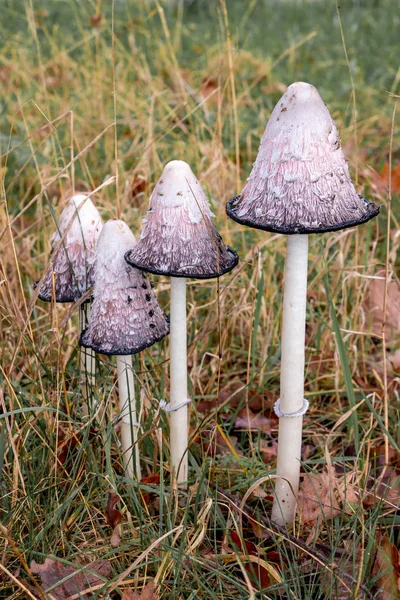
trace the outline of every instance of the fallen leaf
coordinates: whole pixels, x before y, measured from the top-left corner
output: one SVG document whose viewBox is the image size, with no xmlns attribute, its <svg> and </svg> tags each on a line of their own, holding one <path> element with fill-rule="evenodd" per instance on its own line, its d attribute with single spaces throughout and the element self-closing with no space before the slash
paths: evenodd
<svg viewBox="0 0 400 600">
<path fill-rule="evenodd" d="M 226 435 L 215 423 L 211 422 L 206 429 L 204 429 L 193 439 L 194 443 L 200 444 L 203 450 L 203 452 L 209 456 L 224 455 L 228 454 L 236 457 L 242 454 L 241 452 L 236 450 L 236 448 L 238 441 L 236 437 Z"/>
<path fill-rule="evenodd" d="M 391 188 L 392 192 L 400 192 L 400 163 L 398 163 L 392 168 L 391 175 Z M 386 185 L 387 186 L 389 178 L 389 166 L 390 168 L 389 162 L 386 162 L 383 167 L 381 173 L 382 178 Z"/>
<path fill-rule="evenodd" d="M 372 571 L 373 575 L 379 578 L 379 588 L 377 592 L 373 597 L 377 600 L 394 600 L 400 598 L 400 558 L 398 549 L 392 544 L 386 536 L 378 534 L 376 538 L 378 548 Z"/>
<path fill-rule="evenodd" d="M 214 92 L 218 89 L 218 84 L 217 80 L 210 76 L 208 77 L 204 77 L 201 82 L 201 86 L 200 90 L 201 96 L 205 99 L 207 98 Z"/>
<path fill-rule="evenodd" d="M 111 563 L 107 560 L 99 560 L 84 566 L 77 565 L 76 567 L 64 564 L 57 560 L 50 558 L 46 558 L 43 564 L 36 563 L 36 561 L 32 561 L 30 567 L 32 574 L 40 576 L 44 590 L 48 588 L 52 587 L 51 596 L 54 600 L 65 600 L 74 595 L 80 594 L 79 598 L 83 600 L 89 600 L 95 596 L 91 592 L 91 588 L 110 578 L 111 572 Z M 58 585 L 56 584 L 66 578 L 69 578 Z"/>
<path fill-rule="evenodd" d="M 321 473 L 308 473 L 301 484 L 298 496 L 298 503 L 302 522 L 306 524 L 314 524 L 319 518 L 323 517 L 327 519 L 331 519 L 342 512 L 334 493 L 334 477 L 325 470 Z"/>
<path fill-rule="evenodd" d="M 248 390 L 248 397 L 245 396 L 247 392 L 246 387 L 238 381 L 234 381 L 225 389 L 220 391 L 217 398 L 201 402 L 196 405 L 197 410 L 202 413 L 208 413 L 214 408 L 218 408 L 227 406 L 235 408 L 241 403 L 253 411 L 258 412 L 260 411 L 271 410 L 274 400 L 274 393 L 266 389 L 263 395 L 254 390 Z"/>
<path fill-rule="evenodd" d="M 110 544 L 114 547 L 119 546 L 121 539 L 121 529 L 120 525 L 123 519 L 122 513 L 116 508 L 116 504 L 120 501 L 119 495 L 113 492 L 109 492 L 108 497 L 106 510 L 105 517 L 107 524 L 114 530 L 110 539 Z"/>
<path fill-rule="evenodd" d="M 147 485 L 160 485 L 160 474 L 152 474 L 152 475 L 142 478 L 140 482 Z M 140 492 L 141 496 L 141 499 L 144 504 L 148 505 L 156 499 L 157 495 L 154 493 L 145 492 L 141 490 Z"/>
<path fill-rule="evenodd" d="M 151 583 L 146 584 L 142 590 L 140 594 L 129 589 L 124 590 L 121 600 L 157 600 L 157 597 L 155 593 L 155 586 L 154 582 L 149 582 Z"/>
<path fill-rule="evenodd" d="M 245 569 L 253 580 L 258 584 L 260 588 L 264 588 L 268 587 L 272 584 L 271 577 L 267 570 L 265 568 L 258 564 L 252 562 L 243 564 Z M 254 543 L 240 538 L 238 534 L 234 531 L 230 531 L 230 536 L 232 543 L 240 552 L 250 556 L 260 557 L 260 552 Z"/>
<path fill-rule="evenodd" d="M 100 13 L 95 15 L 90 16 L 89 20 L 92 27 L 98 28 L 102 21 L 103 15 Z"/>
<path fill-rule="evenodd" d="M 107 524 L 114 529 L 118 525 L 122 522 L 123 518 L 122 512 L 116 509 L 116 505 L 121 499 L 119 495 L 113 492 L 109 492 L 108 495 L 107 505 L 106 512 L 105 516 Z"/>
<path fill-rule="evenodd" d="M 273 427 L 277 425 L 278 418 L 265 418 L 261 413 L 255 414 L 248 408 L 243 408 L 245 409 L 240 410 L 235 421 L 234 428 L 237 429 L 242 429 L 254 431 L 261 431 L 267 433 L 271 431 L 271 426 Z"/>
<path fill-rule="evenodd" d="M 272 462 L 276 461 L 278 448 L 278 444 L 276 440 L 272 439 L 273 440 L 269 440 L 262 438 L 259 441 L 259 447 L 263 460 L 266 464 L 270 464 Z"/>
<path fill-rule="evenodd" d="M 376 278 L 371 280 L 366 293 L 365 306 L 367 313 L 367 321 L 371 327 L 372 331 L 375 335 L 381 336 L 384 320 L 384 307 L 385 289 L 386 287 L 383 270 L 376 272 Z M 387 288 L 387 305 L 385 325 L 385 335 L 387 340 L 392 339 L 400 333 L 400 286 L 397 281 L 389 281 Z"/>
</svg>

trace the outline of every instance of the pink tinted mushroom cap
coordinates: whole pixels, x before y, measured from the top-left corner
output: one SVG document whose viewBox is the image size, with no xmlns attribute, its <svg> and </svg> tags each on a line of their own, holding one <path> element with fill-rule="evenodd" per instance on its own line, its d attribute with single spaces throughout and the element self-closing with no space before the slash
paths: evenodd
<svg viewBox="0 0 400 600">
<path fill-rule="evenodd" d="M 52 237 L 52 246 L 50 263 L 40 288 L 39 298 L 45 301 L 51 301 L 53 296 L 53 282 L 54 280 L 55 302 L 75 302 L 94 284 L 94 266 L 96 246 L 103 224 L 102 218 L 90 198 L 82 194 L 77 194 L 70 199 L 61 214 L 58 223 L 58 227 Z M 35 287 L 39 284 L 35 282 Z"/>
<path fill-rule="evenodd" d="M 98 242 L 95 267 L 95 281 L 92 306 L 88 328 L 81 336 L 80 344 L 102 354 L 119 355 L 134 354 L 164 338 L 169 332 L 168 320 L 159 305 L 146 275 L 141 271 L 128 265 L 124 259 L 125 252 L 137 243 L 127 224 L 120 220 L 110 220 L 104 226 Z"/>
<path fill-rule="evenodd" d="M 231 270 L 239 262 L 235 252 L 224 244 L 216 229 L 208 200 L 198 180 L 187 163 L 174 160 L 167 164 L 151 195 L 149 211 L 143 221 L 143 229 L 137 245 L 127 253 L 126 259 L 129 264 L 152 273 L 177 277 L 211 278 L 219 276 Z"/>
<path fill-rule="evenodd" d="M 358 225 L 378 215 L 379 208 L 357 194 L 351 181 L 347 163 L 341 148 L 340 140 L 334 121 L 315 87 L 307 83 L 298 82 L 290 85 L 272 112 L 262 139 L 254 166 L 242 193 L 227 204 L 227 214 L 237 222 L 264 230 L 289 234 L 331 231 Z"/>
</svg>

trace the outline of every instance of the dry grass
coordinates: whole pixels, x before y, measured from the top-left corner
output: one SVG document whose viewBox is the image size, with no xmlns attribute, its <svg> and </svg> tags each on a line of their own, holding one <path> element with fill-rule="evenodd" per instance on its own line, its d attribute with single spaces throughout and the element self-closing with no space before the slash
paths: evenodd
<svg viewBox="0 0 400 600">
<path fill-rule="evenodd" d="M 266 562 L 275 568 L 266 597 L 319 598 L 340 596 L 333 576 L 327 584 L 318 560 L 304 567 L 307 552 L 266 525 L 271 503 L 271 483 L 263 482 L 261 497 L 247 500 L 261 518 L 258 530 L 245 517 L 243 527 L 238 509 L 216 491 L 215 483 L 240 496 L 261 477 L 273 477 L 275 463 L 271 450 L 277 427 L 270 410 L 279 392 L 280 317 L 285 247 L 285 238 L 244 228 L 226 219 L 224 205 L 240 189 L 254 159 L 269 112 L 288 82 L 283 69 L 305 79 L 297 66 L 309 58 L 307 47 L 319 33 L 311 27 L 272 57 L 236 47 L 238 22 L 222 2 L 215 7 L 217 36 L 197 48 L 183 10 L 170 13 L 159 4 L 138 3 L 137 14 L 116 14 L 113 35 L 110 11 L 105 6 L 99 26 L 89 26 L 86 14 L 76 16 L 75 3 L 67 6 L 78 33 L 58 32 L 31 2 L 22 5 L 28 27 L 9 37 L 0 60 L 0 78 L 7 82 L 5 109 L 1 117 L 0 294 L 0 440 L 2 540 L 0 598 L 25 598 L 29 563 L 53 555 L 75 564 L 102 557 L 112 563 L 112 579 L 97 596 L 118 598 L 126 586 L 139 589 L 153 578 L 162 598 L 261 598 L 245 556 L 231 541 L 231 531 L 258 544 L 258 564 Z M 178 500 L 170 488 L 168 424 L 156 401 L 168 394 L 168 341 L 163 341 L 136 358 L 142 429 L 139 441 L 144 475 L 160 474 L 160 483 L 139 485 L 124 479 L 115 423 L 117 407 L 115 366 L 111 359 L 99 355 L 95 397 L 100 406 L 87 422 L 82 414 L 77 347 L 78 318 L 73 306 L 49 306 L 38 301 L 31 285 L 46 269 L 54 221 L 71 192 L 98 188 L 113 175 L 116 179 L 96 192 L 95 201 L 104 218 L 122 217 L 138 235 L 150 192 L 166 161 L 183 158 L 191 165 L 209 195 L 221 235 L 242 257 L 238 267 L 219 281 L 191 281 L 188 287 L 189 372 L 191 388 L 191 484 L 187 498 Z M 354 576 L 353 591 L 362 582 L 376 591 L 378 574 L 371 572 L 376 530 L 386 528 L 394 542 L 398 538 L 397 479 L 389 480 L 390 491 L 372 487 L 368 477 L 379 474 L 381 452 L 397 466 L 399 437 L 398 371 L 386 357 L 398 348 L 399 335 L 372 334 L 372 318 L 365 304 L 371 280 L 381 268 L 396 282 L 398 246 L 398 190 L 393 190 L 392 217 L 387 224 L 388 189 L 378 174 L 383 164 L 399 153 L 396 119 L 392 125 L 393 100 L 378 99 L 374 87 L 356 80 L 361 113 L 355 121 L 350 91 L 330 106 L 341 130 L 344 147 L 360 193 L 383 206 L 380 218 L 359 228 L 310 239 L 306 393 L 311 403 L 304 430 L 304 472 L 320 472 L 331 462 L 359 499 L 330 520 L 322 512 L 318 524 L 299 523 L 295 533 L 311 550 L 323 547 L 330 562 L 337 561 L 336 549 L 346 550 L 348 563 L 340 567 Z M 124 520 L 122 542 L 113 549 L 104 516 L 108 490 L 119 493 Z M 247 405 L 266 419 L 266 430 L 234 427 L 238 415 Z M 155 280 L 159 300 L 168 312 L 168 281 Z M 250 2 L 245 16 L 251 24 L 255 2 Z M 332 100 L 334 89 L 326 87 L 327 99 Z M 346 78 L 345 62 L 337 70 Z M 375 502 L 361 502 L 375 493 Z"/>
</svg>

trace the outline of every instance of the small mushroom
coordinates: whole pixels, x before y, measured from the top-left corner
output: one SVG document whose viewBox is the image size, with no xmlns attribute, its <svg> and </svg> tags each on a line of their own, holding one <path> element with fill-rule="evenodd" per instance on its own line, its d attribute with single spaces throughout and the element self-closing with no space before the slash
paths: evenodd
<svg viewBox="0 0 400 600">
<path fill-rule="evenodd" d="M 132 363 L 131 355 L 139 352 L 164 338 L 169 332 L 168 320 L 159 305 L 146 275 L 137 269 L 130 266 L 124 260 L 124 254 L 136 244 L 135 237 L 127 225 L 122 220 L 110 220 L 104 226 L 98 242 L 95 265 L 95 283 L 93 293 L 93 303 L 88 327 L 81 335 L 80 344 L 101 354 L 116 355 L 118 372 L 122 446 L 128 475 L 133 477 L 133 469 L 130 450 L 134 444 L 136 451 L 136 475 L 140 480 L 140 465 L 137 444 L 136 412 Z"/>
<path fill-rule="evenodd" d="M 52 247 L 49 266 L 42 280 L 34 283 L 35 288 L 40 288 L 38 297 L 42 300 L 49 302 L 53 300 L 58 303 L 76 302 L 93 286 L 94 278 L 94 264 L 97 241 L 103 225 L 102 219 L 97 209 L 90 198 L 83 194 L 77 194 L 70 198 L 67 205 L 61 213 L 56 230 L 52 237 Z M 91 351 L 82 350 L 80 356 L 80 368 L 84 378 L 82 385 L 82 395 L 86 402 L 95 384 L 95 357 Z M 85 328 L 89 318 L 90 305 L 86 303 L 80 306 L 79 317 L 81 331 Z M 87 411 L 86 403 L 83 410 Z"/>
<path fill-rule="evenodd" d="M 171 280 L 170 337 L 170 405 L 171 466 L 181 488 L 185 486 L 188 473 L 188 421 L 187 404 L 188 400 L 187 369 L 186 298 L 186 278 L 191 277 L 201 279 L 218 277 L 232 270 L 238 262 L 238 256 L 233 250 L 224 244 L 215 227 L 208 200 L 198 180 L 187 163 L 180 161 L 171 161 L 165 167 L 161 177 L 155 187 L 150 199 L 150 205 L 147 215 L 143 220 L 143 229 L 139 240 L 135 247 L 128 252 L 125 257 L 128 264 L 152 273 L 169 276 Z"/>
<path fill-rule="evenodd" d="M 44 276 L 42 282 L 38 281 L 34 284 L 35 288 L 40 286 L 39 299 L 49 302 L 53 300 L 60 303 L 75 302 L 94 284 L 94 264 L 97 241 L 103 225 L 102 218 L 90 198 L 81 193 L 72 197 L 62 212 L 60 216 L 57 228 L 52 238 L 52 248 L 49 267 Z"/>
<path fill-rule="evenodd" d="M 277 478 L 272 518 L 281 525 L 293 523 L 299 484 L 303 412 L 308 407 L 304 399 L 305 326 L 306 306 L 308 239 L 308 234 L 339 230 L 364 223 L 378 214 L 379 208 L 357 194 L 350 179 L 347 163 L 343 154 L 337 129 L 328 110 L 315 87 L 307 83 L 297 82 L 290 86 L 273 110 L 262 139 L 255 164 L 242 194 L 227 203 L 227 214 L 237 222 L 262 230 L 288 234 L 282 321 L 280 400 L 275 412 L 280 416 L 278 447 Z"/>
</svg>

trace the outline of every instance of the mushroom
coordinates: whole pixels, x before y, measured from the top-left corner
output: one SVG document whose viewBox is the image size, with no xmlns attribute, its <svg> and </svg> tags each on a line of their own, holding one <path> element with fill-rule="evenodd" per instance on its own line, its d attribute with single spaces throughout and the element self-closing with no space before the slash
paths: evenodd
<svg viewBox="0 0 400 600">
<path fill-rule="evenodd" d="M 288 524 L 293 521 L 299 484 L 302 424 L 303 415 L 309 404 L 304 399 L 305 328 L 307 277 L 308 234 L 339 230 L 364 223 L 378 214 L 379 208 L 357 194 L 351 180 L 336 127 L 328 110 L 315 87 L 307 83 L 299 82 L 290 85 L 272 112 L 262 139 L 255 164 L 242 193 L 227 203 L 227 214 L 234 220 L 247 226 L 288 235 L 286 261 L 282 323 L 280 398 L 275 407 L 279 420 L 277 479 L 272 517 L 279 524 Z"/>
<path fill-rule="evenodd" d="M 169 332 L 168 320 L 159 305 L 148 278 L 143 272 L 128 265 L 124 259 L 125 253 L 136 244 L 135 237 L 124 221 L 114 219 L 107 222 L 103 227 L 97 246 L 95 266 L 95 283 L 93 293 L 93 303 L 88 327 L 81 335 L 80 344 L 101 354 L 116 355 L 118 376 L 122 446 L 127 475 L 132 478 L 134 472 L 130 450 L 135 445 L 136 476 L 140 479 L 140 464 L 137 440 L 137 414 L 135 400 L 132 356 L 164 338 Z"/>
<path fill-rule="evenodd" d="M 89 197 L 83 194 L 77 194 L 70 198 L 67 205 L 61 213 L 57 227 L 51 241 L 52 247 L 49 267 L 41 280 L 35 282 L 33 287 L 40 287 L 38 296 L 41 300 L 49 302 L 53 300 L 58 303 L 77 302 L 94 284 L 94 264 L 97 241 L 103 225 L 102 219 L 98 211 Z M 86 402 L 95 383 L 95 355 L 90 351 L 82 350 L 80 357 L 80 368 L 85 377 L 82 387 L 82 393 Z M 80 331 L 86 327 L 90 311 L 89 303 L 83 303 L 79 311 Z"/>
<path fill-rule="evenodd" d="M 133 266 L 155 274 L 170 276 L 171 285 L 170 328 L 170 402 L 167 409 L 170 413 L 171 464 L 172 470 L 180 486 L 185 487 L 188 474 L 188 419 L 187 406 L 188 402 L 187 367 L 186 298 L 186 278 L 208 279 L 218 277 L 232 270 L 238 262 L 238 256 L 234 251 L 223 243 L 212 220 L 214 216 L 210 209 L 208 200 L 197 179 L 187 163 L 180 161 L 171 161 L 165 167 L 161 177 L 155 187 L 150 199 L 150 206 L 146 216 L 143 220 L 143 229 L 137 245 L 125 255 L 126 261 Z"/>
</svg>

